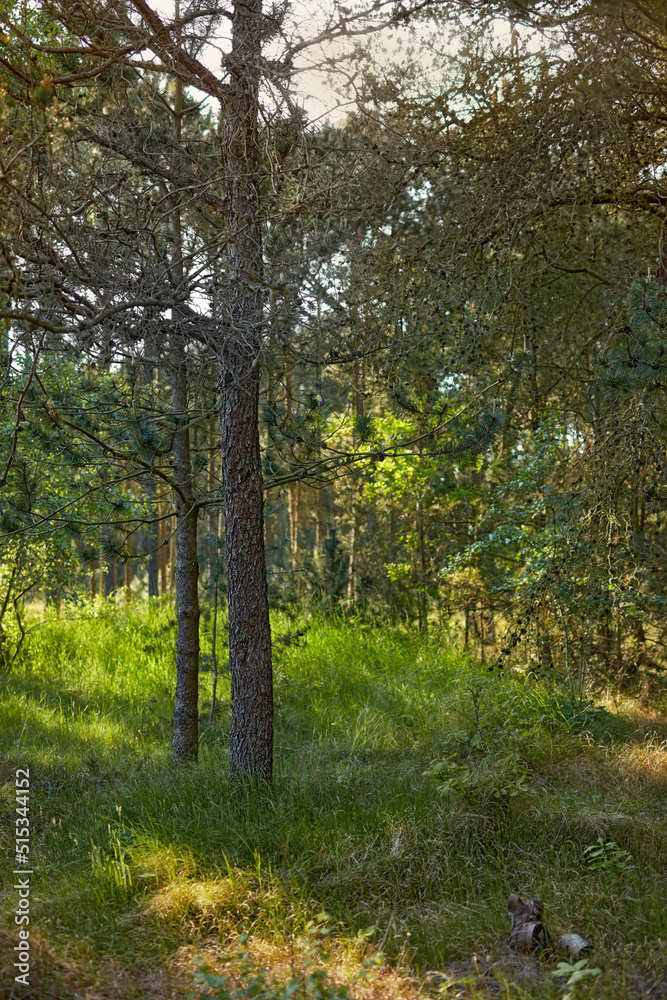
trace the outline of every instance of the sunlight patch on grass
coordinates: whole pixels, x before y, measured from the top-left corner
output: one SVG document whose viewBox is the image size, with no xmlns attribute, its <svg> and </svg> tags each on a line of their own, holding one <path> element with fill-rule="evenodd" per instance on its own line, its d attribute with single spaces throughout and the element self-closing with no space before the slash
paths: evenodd
<svg viewBox="0 0 667 1000">
<path fill-rule="evenodd" d="M 176 768 L 170 758 L 174 635 L 167 606 L 140 609 L 103 608 L 78 622 L 54 621 L 43 628 L 29 665 L 3 678 L 0 693 L 0 752 L 3 818 L 11 823 L 13 769 L 27 761 L 34 770 L 34 856 L 39 888 L 34 897 L 34 921 L 58 951 L 111 976 L 119 995 L 185 953 L 220 961 L 238 950 L 239 935 L 250 934 L 251 959 L 279 978 L 292 973 L 295 943 L 314 914 L 326 909 L 333 927 L 327 970 L 332 982 L 351 983 L 367 957 L 385 953 L 375 984 L 355 982 L 353 996 L 413 997 L 415 988 L 407 967 L 450 996 L 557 997 L 559 985 L 507 954 L 507 895 L 523 887 L 544 898 L 548 923 L 593 937 L 602 973 L 593 988 L 598 997 L 634 996 L 614 991 L 616 981 L 667 982 L 665 905 L 658 891 L 667 875 L 667 744 L 661 741 L 658 719 L 644 727 L 637 704 L 625 716 L 568 701 L 569 694 L 512 670 L 496 678 L 433 640 L 313 618 L 304 644 L 280 647 L 276 672 L 276 779 L 271 787 L 232 784 L 228 777 L 229 708 L 226 681 L 213 725 L 209 728 L 203 694 L 200 763 Z M 525 773 L 528 790 L 512 798 L 493 798 L 484 782 L 470 781 L 443 796 L 427 770 L 450 754 L 463 773 L 495 773 L 509 753 Z M 601 837 L 629 853 L 632 862 L 604 864 L 594 869 L 585 851 Z M 360 944 L 356 935 L 372 924 L 376 931 Z"/>
<path fill-rule="evenodd" d="M 205 948 L 184 948 L 177 957 L 177 966 L 180 972 L 187 971 L 192 976 L 204 968 L 209 972 L 227 978 L 227 988 L 248 989 L 248 981 L 259 973 L 265 982 L 281 986 L 291 981 L 305 983 L 313 971 L 319 972 L 329 987 L 346 987 L 352 997 L 364 1000 L 414 1000 L 423 995 L 418 983 L 408 973 L 389 966 L 377 949 L 370 946 L 362 939 L 338 936 L 328 939 L 324 947 L 314 947 L 308 936 L 291 936 L 286 942 L 254 934 L 247 939 L 232 935 L 220 945 L 210 945 Z"/>
<path fill-rule="evenodd" d="M 218 926 L 220 913 L 238 905 L 238 896 L 236 886 L 229 878 L 216 881 L 192 881 L 176 878 L 152 896 L 145 910 L 146 914 L 183 925 L 210 926 L 212 917 L 214 926 Z"/>
</svg>

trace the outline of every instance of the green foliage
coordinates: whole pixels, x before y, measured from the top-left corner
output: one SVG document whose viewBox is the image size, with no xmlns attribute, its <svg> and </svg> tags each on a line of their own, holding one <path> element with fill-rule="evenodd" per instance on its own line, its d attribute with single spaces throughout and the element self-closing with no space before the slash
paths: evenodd
<svg viewBox="0 0 667 1000">
<path fill-rule="evenodd" d="M 563 1000 L 573 1000 L 579 993 L 576 988 L 579 984 L 596 977 L 600 975 L 602 970 L 598 968 L 590 968 L 588 959 L 581 959 L 574 963 L 570 963 L 566 961 L 560 960 L 556 969 L 552 971 L 551 975 L 555 978 L 562 978 L 567 977 L 566 984 L 567 991 L 563 996 Z"/>
<path fill-rule="evenodd" d="M 356 414 L 354 421 L 354 432 L 362 442 L 366 442 L 375 435 L 375 422 L 372 414 Z"/>
<path fill-rule="evenodd" d="M 496 800 L 504 804 L 511 798 L 531 791 L 529 773 L 520 759 L 514 753 L 501 756 L 482 757 L 474 764 L 462 764 L 453 756 L 437 762 L 424 772 L 424 776 L 436 779 L 438 794 L 447 795 L 453 792 L 465 795 L 486 805 L 486 799 Z"/>
<path fill-rule="evenodd" d="M 493 699 L 490 711 L 485 711 L 484 696 L 492 693 L 479 684 L 469 689 L 471 699 L 469 727 L 451 734 L 445 745 L 445 757 L 432 764 L 423 776 L 435 779 L 438 793 L 445 796 L 454 793 L 460 794 L 483 809 L 491 809 L 495 804 L 505 808 L 514 797 L 535 792 L 529 766 L 526 760 L 526 752 L 530 753 L 530 743 L 538 742 L 536 730 L 544 719 L 529 698 L 523 703 L 521 714 L 517 719 L 516 701 L 511 699 L 503 705 L 502 700 Z M 498 716 L 504 709 L 512 724 L 500 723 Z"/>
<path fill-rule="evenodd" d="M 617 333 L 612 344 L 597 360 L 597 372 L 599 383 L 609 390 L 615 400 L 629 392 L 649 392 L 664 388 L 661 383 L 667 371 L 667 346 L 664 341 L 667 328 L 667 312 L 664 289 L 650 278 L 634 280 L 628 298 L 627 311 L 631 325 L 622 327 Z"/>
<path fill-rule="evenodd" d="M 619 873 L 628 872 L 633 869 L 632 856 L 629 851 L 621 849 L 615 841 L 607 841 L 602 837 L 598 837 L 596 844 L 587 846 L 584 852 L 584 856 L 591 870 Z"/>
</svg>

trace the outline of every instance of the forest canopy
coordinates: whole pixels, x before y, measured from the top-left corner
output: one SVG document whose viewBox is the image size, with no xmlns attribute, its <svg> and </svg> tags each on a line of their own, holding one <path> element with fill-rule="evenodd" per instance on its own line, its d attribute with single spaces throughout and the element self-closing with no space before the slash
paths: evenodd
<svg viewBox="0 0 667 1000">
<path fill-rule="evenodd" d="M 329 610 L 420 630 L 448 629 L 494 670 L 518 665 L 588 683 L 657 684 L 664 662 L 664 396 L 667 263 L 664 226 L 664 28 L 657 4 L 434 4 L 334 7 L 308 24 L 290 7 L 228 9 L 184 0 L 171 7 L 92 2 L 3 5 L 0 51 L 2 86 L 2 552 L 1 657 L 6 670 L 29 654 L 27 602 L 41 594 L 53 605 L 125 589 L 127 600 L 174 594 L 178 626 L 174 751 L 178 760 L 197 756 L 198 616 L 214 604 L 228 630 L 233 712 L 232 767 L 271 774 L 272 709 L 269 607 Z M 317 70 L 348 102 L 345 114 L 311 120 L 297 92 Z"/>
</svg>

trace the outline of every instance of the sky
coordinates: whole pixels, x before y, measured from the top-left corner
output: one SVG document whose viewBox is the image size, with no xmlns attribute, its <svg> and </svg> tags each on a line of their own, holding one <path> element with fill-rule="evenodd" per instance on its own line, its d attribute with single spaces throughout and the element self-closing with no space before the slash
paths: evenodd
<svg viewBox="0 0 667 1000">
<path fill-rule="evenodd" d="M 327 117 L 334 121 L 345 116 L 350 106 L 349 101 L 339 94 L 323 72 L 315 68 L 314 64 L 322 60 L 323 54 L 321 47 L 304 54 L 299 61 L 299 66 L 294 88 L 294 94 L 298 103 L 304 108 L 310 121 Z M 292 4 L 292 15 L 289 23 L 294 26 L 292 36 L 311 37 L 321 31 L 332 4 L 305 0 L 296 0 Z M 220 76 L 221 53 L 229 49 L 229 35 L 222 24 L 218 36 L 212 39 L 200 58 L 211 71 Z M 174 17 L 174 0 L 152 0 L 152 7 L 166 20 Z M 275 52 L 267 52 L 268 57 L 279 56 L 279 47 L 275 46 Z M 334 54 L 330 47 L 327 56 Z M 339 45 L 336 52 L 343 51 Z"/>
<path fill-rule="evenodd" d="M 354 109 L 355 65 L 349 58 L 356 43 L 371 52 L 373 65 L 380 76 L 384 65 L 399 65 L 407 71 L 412 67 L 414 83 L 423 88 L 433 87 L 436 94 L 447 61 L 455 52 L 459 44 L 457 39 L 444 25 L 437 29 L 432 22 L 422 21 L 408 27 L 389 27 L 363 38 L 330 42 L 303 50 L 296 62 L 296 72 L 290 88 L 290 98 L 305 111 L 306 119 L 312 123 L 328 119 L 332 123 L 340 122 Z M 290 0 L 290 13 L 285 25 L 289 41 L 315 37 L 321 32 L 332 12 L 343 8 L 343 0 Z M 223 18 L 217 37 L 213 37 L 199 57 L 215 75 L 221 76 L 221 57 L 230 47 L 229 22 Z M 514 34 L 523 50 L 536 52 L 546 41 L 539 33 L 523 29 Z M 497 18 L 490 25 L 492 37 L 499 43 L 509 42 L 511 28 L 508 20 Z M 166 21 L 174 17 L 176 0 L 148 0 Z M 282 40 L 264 53 L 268 58 L 280 59 Z M 340 59 L 334 72 L 326 72 L 326 60 Z M 267 92 L 264 99 L 270 107 L 272 100 L 279 104 L 279 96 L 270 97 Z M 182 10 L 187 9 L 188 0 L 180 0 Z M 347 0 L 349 11 L 354 5 L 354 0 Z M 272 0 L 264 0 L 266 10 Z"/>
<path fill-rule="evenodd" d="M 298 58 L 293 94 L 311 122 L 327 118 L 333 122 L 340 120 L 352 109 L 354 85 L 349 86 L 349 78 L 354 76 L 350 61 L 341 58 L 351 53 L 353 45 L 349 40 L 308 48 Z M 415 35 L 405 28 L 388 28 L 356 43 L 371 48 L 378 66 L 391 61 L 405 61 L 411 58 L 408 54 L 411 43 L 419 48 L 421 34 L 423 42 L 427 41 L 427 27 L 423 26 Z M 288 28 L 290 39 L 315 37 L 322 30 L 331 11 L 341 5 L 334 0 L 292 0 Z M 217 37 L 213 38 L 200 57 L 213 73 L 220 74 L 221 54 L 229 49 L 229 36 L 226 25 L 223 21 Z M 152 6 L 166 20 L 173 18 L 175 7 L 174 0 L 152 0 Z M 333 58 L 342 59 L 334 76 L 322 68 L 325 61 Z M 265 54 L 270 58 L 279 57 L 281 48 L 278 44 Z M 181 0 L 182 9 L 188 0 Z"/>
</svg>

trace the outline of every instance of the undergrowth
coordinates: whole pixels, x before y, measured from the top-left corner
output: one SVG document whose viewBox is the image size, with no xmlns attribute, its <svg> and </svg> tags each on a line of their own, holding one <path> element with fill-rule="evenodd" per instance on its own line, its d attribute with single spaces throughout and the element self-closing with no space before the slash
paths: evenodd
<svg viewBox="0 0 667 1000">
<path fill-rule="evenodd" d="M 202 673 L 200 763 L 175 769 L 170 760 L 174 633 L 173 614 L 165 604 L 122 609 L 101 601 L 33 630 L 28 662 L 2 679 L 0 710 L 5 913 L 13 909 L 14 770 L 31 768 L 33 890 L 31 908 L 37 952 L 53 972 L 42 974 L 44 997 L 114 988 L 117 996 L 186 995 L 188 990 L 220 997 L 404 997 L 424 991 L 447 996 L 572 997 L 663 997 L 667 995 L 666 842 L 667 730 L 659 719 L 626 702 L 623 713 L 597 701 L 573 702 L 556 687 L 522 674 L 491 675 L 442 642 L 343 620 L 276 621 L 276 778 L 271 788 L 228 783 L 229 680 L 222 675 L 213 723 L 208 721 L 212 675 Z M 579 931 L 595 944 L 592 960 L 564 977 L 549 960 L 514 955 L 507 949 L 507 896 L 518 890 L 543 898 L 546 921 L 559 931 Z M 4 976 L 13 944 L 10 915 L 0 943 Z"/>
</svg>

